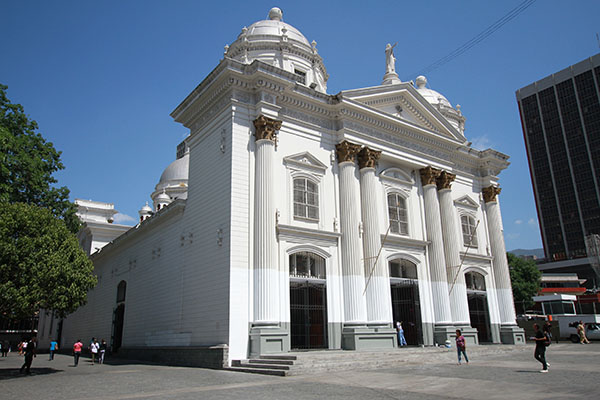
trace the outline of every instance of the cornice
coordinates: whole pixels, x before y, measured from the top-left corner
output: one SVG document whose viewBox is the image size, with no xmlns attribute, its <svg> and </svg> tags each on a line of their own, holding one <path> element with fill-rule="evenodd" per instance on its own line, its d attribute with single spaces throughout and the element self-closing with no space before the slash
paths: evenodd
<svg viewBox="0 0 600 400">
<path fill-rule="evenodd" d="M 388 244 L 398 246 L 402 246 L 420 249 L 424 249 L 432 242 L 428 241 L 418 240 L 396 235 L 392 235 L 388 234 L 386 239 L 385 233 L 381 235 L 382 246 L 386 246 Z"/>
<path fill-rule="evenodd" d="M 488 265 L 493 259 L 493 257 L 485 255 L 483 255 L 475 253 L 465 253 L 464 251 L 460 251 L 459 255 L 465 259 L 483 262 Z"/>
<path fill-rule="evenodd" d="M 311 239 L 318 239 L 330 242 L 337 242 L 339 238 L 341 238 L 341 233 L 334 232 L 314 229 L 305 228 L 296 226 L 280 224 L 277 227 L 278 236 L 282 239 L 295 238 L 299 237 Z"/>
<path fill-rule="evenodd" d="M 90 257 L 92 261 L 97 260 L 117 249 L 138 238 L 144 233 L 157 227 L 177 216 L 182 215 L 185 209 L 186 201 L 187 200 L 177 199 L 150 217 L 130 229 L 113 240 L 97 252 L 92 254 Z"/>
<path fill-rule="evenodd" d="M 364 123 L 382 130 L 390 132 L 400 136 L 408 138 L 415 142 L 423 143 L 431 147 L 437 148 L 445 152 L 446 154 L 455 151 L 460 144 L 456 139 L 448 137 L 426 130 L 422 127 L 394 117 L 397 120 L 392 123 L 383 121 L 382 119 L 389 119 L 393 116 L 383 115 L 379 110 L 365 110 L 371 113 L 377 113 L 377 117 L 368 115 L 364 112 L 356 110 L 356 108 L 365 107 L 358 103 L 353 103 L 343 100 L 340 112 L 341 116 L 350 119 Z"/>
</svg>

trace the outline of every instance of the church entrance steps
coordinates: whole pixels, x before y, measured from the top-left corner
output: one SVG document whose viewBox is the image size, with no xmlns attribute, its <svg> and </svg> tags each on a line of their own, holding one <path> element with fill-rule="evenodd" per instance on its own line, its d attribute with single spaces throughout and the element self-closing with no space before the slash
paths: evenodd
<svg viewBox="0 0 600 400">
<path fill-rule="evenodd" d="M 232 366 L 225 369 L 233 371 L 284 376 L 295 375 L 304 375 L 318 373 L 352 370 L 363 370 L 382 368 L 389 368 L 406 363 L 441 362 L 455 362 L 456 354 L 455 348 L 431 347 L 406 347 L 392 350 L 372 351 L 352 351 L 336 350 L 297 352 L 292 352 L 285 355 L 268 355 L 246 360 L 232 360 Z M 469 357 L 488 354 L 518 350 L 522 351 L 525 346 L 501 345 L 481 345 L 479 346 L 470 346 L 468 350 Z"/>
</svg>

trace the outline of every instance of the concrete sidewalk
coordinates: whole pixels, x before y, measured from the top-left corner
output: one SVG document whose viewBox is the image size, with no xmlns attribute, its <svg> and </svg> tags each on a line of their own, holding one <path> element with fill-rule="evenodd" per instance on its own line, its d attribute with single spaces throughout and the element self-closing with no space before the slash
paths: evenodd
<svg viewBox="0 0 600 400">
<path fill-rule="evenodd" d="M 31 376 L 21 375 L 18 370 L 24 359 L 12 352 L 8 358 L 0 358 L 0 399 L 30 398 L 75 400 L 158 399 L 279 399 L 290 398 L 299 399 L 331 398 L 355 399 L 378 398 L 413 399 L 541 399 L 596 398 L 598 394 L 597 372 L 600 368 L 600 345 L 596 343 L 589 345 L 563 343 L 548 348 L 548 359 L 551 365 L 549 374 L 539 374 L 540 364 L 533 359 L 533 346 L 474 346 L 468 349 L 471 364 L 457 366 L 455 351 L 424 349 L 401 349 L 397 365 L 375 369 L 327 372 L 288 377 L 275 377 L 206 369 L 162 366 L 122 360 L 107 360 L 108 364 L 92 366 L 89 359 L 82 358 L 78 367 L 73 367 L 73 358 L 57 354 L 54 361 L 48 361 L 48 354 L 40 354 L 33 362 Z"/>
</svg>

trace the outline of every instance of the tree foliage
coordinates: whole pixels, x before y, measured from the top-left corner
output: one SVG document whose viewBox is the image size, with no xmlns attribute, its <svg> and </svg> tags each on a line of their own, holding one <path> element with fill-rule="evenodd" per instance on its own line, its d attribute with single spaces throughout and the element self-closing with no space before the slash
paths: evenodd
<svg viewBox="0 0 600 400">
<path fill-rule="evenodd" d="M 72 233 L 76 233 L 81 224 L 75 214 L 76 208 L 74 204 L 69 201 L 69 190 L 65 187 L 56 187 L 52 185 L 58 181 L 51 175 L 55 172 L 64 168 L 60 160 L 61 153 L 55 149 L 52 143 L 46 141 L 41 134 L 36 132 L 38 126 L 36 122 L 28 118 L 20 104 L 12 104 L 6 95 L 7 86 L 0 84 L 0 203 L 14 203 L 19 202 L 38 205 L 50 209 L 54 215 L 62 219 Z"/>
<path fill-rule="evenodd" d="M 507 253 L 508 261 L 510 269 L 510 274 L 514 299 L 515 303 L 523 304 L 524 311 L 534 305 L 532 297 L 537 295 L 540 289 L 541 273 L 533 260 L 529 260 L 516 256 L 511 253 Z"/>
<path fill-rule="evenodd" d="M 40 309 L 52 310 L 60 317 L 64 317 L 86 302 L 87 292 L 96 285 L 97 279 L 93 274 L 93 264 L 79 245 L 75 235 L 70 232 L 62 220 L 58 219 L 48 209 L 22 203 L 8 204 L 4 203 L 0 215 L 0 315 L 12 319 L 31 317 Z"/>
</svg>

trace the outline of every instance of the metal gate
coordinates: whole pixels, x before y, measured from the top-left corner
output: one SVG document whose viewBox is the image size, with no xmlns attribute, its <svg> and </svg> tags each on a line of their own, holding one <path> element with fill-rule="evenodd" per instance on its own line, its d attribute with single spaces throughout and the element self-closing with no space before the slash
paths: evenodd
<svg viewBox="0 0 600 400">
<path fill-rule="evenodd" d="M 325 284 L 304 282 L 290 282 L 290 303 L 291 325 L 291 349 L 319 349 L 328 348 L 327 331 L 327 312 L 326 289 Z"/>
<path fill-rule="evenodd" d="M 478 339 L 480 343 L 485 342 L 491 342 L 489 322 L 489 315 L 487 303 L 487 296 L 485 292 L 481 292 L 468 290 L 467 293 L 471 326 L 477 329 L 478 333 Z"/>
<path fill-rule="evenodd" d="M 403 281 L 391 283 L 391 293 L 393 317 L 394 321 L 401 321 L 406 341 L 410 345 L 417 345 L 423 343 L 421 316 L 417 281 L 413 280 L 403 280 Z"/>
</svg>

